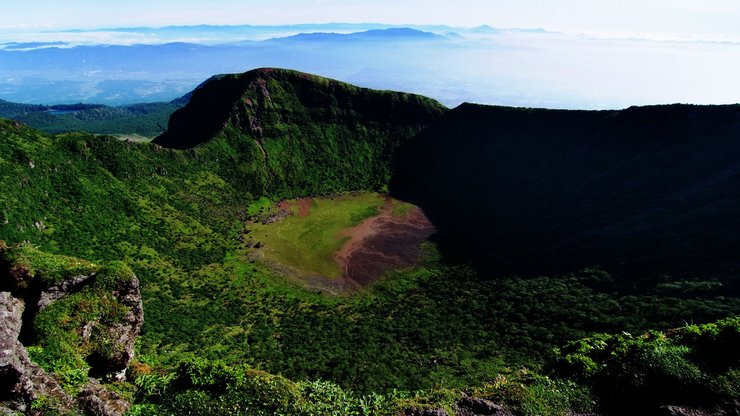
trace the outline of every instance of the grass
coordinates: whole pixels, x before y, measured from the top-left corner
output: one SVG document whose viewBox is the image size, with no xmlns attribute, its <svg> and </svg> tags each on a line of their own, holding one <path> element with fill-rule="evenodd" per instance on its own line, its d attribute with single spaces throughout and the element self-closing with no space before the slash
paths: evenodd
<svg viewBox="0 0 740 416">
<path fill-rule="evenodd" d="M 254 223 L 250 228 L 253 241 L 263 243 L 263 247 L 257 250 L 265 259 L 277 262 L 296 270 L 303 276 L 321 276 L 331 278 L 341 277 L 341 269 L 332 256 L 347 241 L 347 237 L 342 237 L 341 232 L 358 224 L 367 218 L 377 214 L 385 202 L 385 198 L 376 193 L 361 193 L 314 199 L 307 216 L 301 218 L 297 201 L 288 201 L 293 214 L 279 221 L 268 224 Z"/>
<path fill-rule="evenodd" d="M 74 276 L 83 275 L 88 275 L 98 271 L 99 267 L 93 263 L 72 257 L 49 254 L 38 249 L 30 244 L 24 244 L 6 253 L 7 248 L 4 249 L 0 248 L 0 261 L 7 261 L 13 264 L 11 268 L 10 272 L 16 279 L 25 280 L 36 278 L 46 285 L 56 284 Z"/>
<path fill-rule="evenodd" d="M 257 216 L 262 215 L 266 212 L 268 212 L 274 208 L 274 205 L 270 199 L 265 197 L 261 197 L 250 204 L 247 209 L 247 213 L 250 217 L 253 216 Z"/>
<path fill-rule="evenodd" d="M 412 204 L 399 201 L 395 201 L 392 212 L 392 216 L 398 218 L 406 216 L 415 206 Z"/>
</svg>

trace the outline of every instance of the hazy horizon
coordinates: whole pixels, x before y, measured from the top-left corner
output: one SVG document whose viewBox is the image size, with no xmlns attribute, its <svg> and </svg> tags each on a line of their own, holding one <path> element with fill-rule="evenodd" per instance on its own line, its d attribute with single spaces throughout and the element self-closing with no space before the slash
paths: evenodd
<svg viewBox="0 0 740 416">
<path fill-rule="evenodd" d="M 618 2 L 597 2 L 585 0 L 564 0 L 556 2 L 537 0 L 460 0 L 454 3 L 418 0 L 377 0 L 370 2 L 363 0 L 277 0 L 267 3 L 250 0 L 220 0 L 216 1 L 194 0 L 162 0 L 155 2 L 133 0 L 123 3 L 101 5 L 93 0 L 70 0 L 61 3 L 49 0 L 38 0 L 30 4 L 5 1 L 3 7 L 4 23 L 0 23 L 0 28 L 23 29 L 79 29 L 90 28 L 213 24 L 224 25 L 278 25 L 337 22 L 356 23 L 379 23 L 395 25 L 445 25 L 467 27 L 486 25 L 497 27 L 541 28 L 547 30 L 568 33 L 580 33 L 592 36 L 647 37 L 675 38 L 684 36 L 696 39 L 740 39 L 740 8 L 734 0 L 706 0 L 699 2 L 688 0 L 625 0 Z"/>
<path fill-rule="evenodd" d="M 617 5 L 571 0 L 551 4 L 537 0 L 509 1 L 464 0 L 453 5 L 449 3 L 383 0 L 371 3 L 358 0 L 280 0 L 266 5 L 248 1 L 132 2 L 124 4 L 100 6 L 89 0 L 72 0 L 63 4 L 42 0 L 31 4 L 4 4 L 4 23 L 0 23 L 0 99 L 24 103 L 47 104 L 82 102 L 114 105 L 170 100 L 184 94 L 213 74 L 243 72 L 257 67 L 274 66 L 306 71 L 371 88 L 401 90 L 430 96 L 451 107 L 463 102 L 527 107 L 609 109 L 640 105 L 676 103 L 725 104 L 740 102 L 740 84 L 735 76 L 740 65 L 740 7 L 727 0 L 711 0 L 697 4 L 688 0 L 639 2 L 628 0 Z M 346 34 L 405 26 L 438 36 L 377 36 L 371 39 Z M 326 32 L 344 34 L 342 41 L 309 34 Z"/>
</svg>

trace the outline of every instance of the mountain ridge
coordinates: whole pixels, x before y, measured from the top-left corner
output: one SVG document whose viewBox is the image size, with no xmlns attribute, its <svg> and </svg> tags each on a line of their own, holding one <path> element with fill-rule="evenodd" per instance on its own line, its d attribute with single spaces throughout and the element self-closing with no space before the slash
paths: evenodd
<svg viewBox="0 0 740 416">
<path fill-rule="evenodd" d="M 217 76 L 194 92 L 188 104 L 171 116 L 167 132 L 153 140 L 154 144 L 176 149 L 201 148 L 218 148 L 227 155 L 224 168 L 241 172 L 242 184 L 255 195 L 301 196 L 355 190 L 381 190 L 390 176 L 391 157 L 396 148 L 439 117 L 447 109 L 435 101 L 418 95 L 360 88 L 339 81 L 284 69 L 264 68 L 238 74 Z"/>
</svg>

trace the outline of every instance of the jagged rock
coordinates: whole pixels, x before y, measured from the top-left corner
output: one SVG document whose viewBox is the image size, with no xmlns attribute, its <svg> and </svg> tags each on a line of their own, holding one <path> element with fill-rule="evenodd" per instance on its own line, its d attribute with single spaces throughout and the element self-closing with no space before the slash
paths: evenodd
<svg viewBox="0 0 740 416">
<path fill-rule="evenodd" d="M 456 416 L 513 416 L 513 414 L 502 406 L 496 404 L 490 401 L 478 398 L 466 397 L 457 402 Z"/>
<path fill-rule="evenodd" d="M 23 347 L 18 341 L 19 336 L 22 324 L 21 318 L 24 307 L 22 300 L 13 298 L 9 292 L 0 292 L 0 394 L 5 391 L 12 390 L 19 383 L 20 379 L 24 372 L 23 365 L 20 358 Z"/>
<path fill-rule="evenodd" d="M 0 416 L 22 416 L 23 414 L 6 406 L 0 405 Z"/>
<path fill-rule="evenodd" d="M 0 292 L 0 344 L 0 388 L 0 398 L 9 409 L 20 412 L 26 412 L 29 403 L 41 397 L 51 398 L 62 408 L 69 409 L 73 408 L 73 398 L 63 390 L 57 381 L 38 366 L 31 361 L 25 348 L 18 340 L 22 326 L 23 301 L 14 297 L 8 292 Z"/>
<path fill-rule="evenodd" d="M 79 406 L 87 415 L 94 416 L 119 416 L 125 414 L 130 407 L 129 403 L 117 394 L 108 390 L 95 379 L 90 379 L 89 383 L 87 384 L 78 397 L 77 401 Z"/>
<path fill-rule="evenodd" d="M 124 318 L 122 323 L 109 327 L 109 339 L 116 340 L 116 344 L 121 348 L 113 354 L 108 360 L 107 367 L 110 371 L 109 378 L 119 382 L 125 380 L 125 372 L 134 355 L 135 342 L 144 322 L 143 305 L 140 293 L 140 284 L 138 278 L 133 276 L 130 281 L 120 287 L 114 294 L 121 302 L 125 306 L 129 308 L 129 312 Z"/>
</svg>

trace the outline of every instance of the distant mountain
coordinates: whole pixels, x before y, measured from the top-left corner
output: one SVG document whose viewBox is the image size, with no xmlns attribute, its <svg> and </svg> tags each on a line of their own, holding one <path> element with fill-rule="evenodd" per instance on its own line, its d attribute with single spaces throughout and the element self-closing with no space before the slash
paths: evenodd
<svg viewBox="0 0 740 416">
<path fill-rule="evenodd" d="M 54 42 L 18 42 L 0 43 L 0 49 L 7 50 L 27 50 L 48 47 L 59 47 L 69 45 L 65 42 L 58 41 Z"/>
<path fill-rule="evenodd" d="M 493 34 L 498 33 L 501 31 L 499 30 L 487 25 L 481 25 L 470 30 L 470 32 L 477 33 Z"/>
<path fill-rule="evenodd" d="M 338 23 L 301 24 L 281 25 L 180 25 L 157 27 L 131 27 L 91 29 L 87 30 L 77 29 L 68 30 L 63 32 L 70 33 L 84 33 L 107 32 L 132 33 L 180 34 L 207 33 L 223 34 L 228 33 L 239 34 L 242 36 L 242 40 L 250 35 L 259 34 L 266 34 L 280 32 L 323 31 L 361 31 L 391 28 L 392 25 L 377 23 Z"/>
<path fill-rule="evenodd" d="M 533 275 L 575 270 L 590 266 L 601 266 L 633 279 L 657 273 L 735 277 L 740 269 L 737 250 L 740 245 L 740 216 L 736 215 L 740 200 L 740 106 L 673 105 L 631 108 L 619 111 L 568 111 L 495 107 L 465 104 L 447 113 L 443 119 L 400 149 L 392 188 L 393 194 L 422 206 L 439 228 L 438 240 L 447 254 L 461 259 L 473 259 L 491 275 L 504 274 Z"/>
<path fill-rule="evenodd" d="M 407 87 L 409 78 L 431 90 L 435 84 L 444 85 L 444 78 L 426 83 L 418 78 L 429 57 L 416 49 L 415 42 L 424 42 L 428 46 L 449 44 L 446 37 L 417 28 L 393 28 L 386 25 L 329 24 L 267 27 L 239 26 L 212 26 L 149 28 L 126 28 L 107 33 L 126 45 L 103 45 L 94 43 L 97 31 L 68 34 L 71 43 L 32 43 L 0 45 L 0 97 L 9 101 L 39 104 L 74 103 L 100 103 L 108 105 L 126 105 L 131 103 L 168 101 L 181 96 L 215 73 L 236 73 L 258 67 L 289 67 L 312 73 L 321 73 L 366 86 L 387 89 Z M 88 36 L 91 41 L 81 44 L 73 39 Z M 378 71 L 378 65 L 393 67 L 390 71 Z M 156 44 L 136 44 L 143 39 Z M 389 73 L 394 74 L 390 82 L 386 78 Z M 447 49 L 446 53 L 459 53 Z"/>
<path fill-rule="evenodd" d="M 444 40 L 445 37 L 433 33 L 407 28 L 390 28 L 392 29 L 372 30 L 361 32 L 344 34 L 340 33 L 304 33 L 284 38 L 271 39 L 271 41 L 345 41 L 349 42 L 368 41 L 425 41 Z"/>
<path fill-rule="evenodd" d="M 3 100 L 0 100 L 0 118 L 13 118 L 31 112 L 46 111 L 50 108 L 48 106 L 27 104 L 15 103 Z"/>
</svg>

